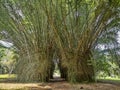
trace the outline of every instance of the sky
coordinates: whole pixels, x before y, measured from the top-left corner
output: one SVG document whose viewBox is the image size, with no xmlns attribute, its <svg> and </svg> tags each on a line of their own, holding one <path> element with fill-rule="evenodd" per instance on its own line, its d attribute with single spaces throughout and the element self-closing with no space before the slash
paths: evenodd
<svg viewBox="0 0 120 90">
<path fill-rule="evenodd" d="M 13 46 L 13 44 L 9 42 L 1 40 L 0 39 L 0 44 L 5 47 L 9 48 Z"/>
<path fill-rule="evenodd" d="M 120 30 L 118 33 L 118 41 L 120 44 Z"/>
</svg>

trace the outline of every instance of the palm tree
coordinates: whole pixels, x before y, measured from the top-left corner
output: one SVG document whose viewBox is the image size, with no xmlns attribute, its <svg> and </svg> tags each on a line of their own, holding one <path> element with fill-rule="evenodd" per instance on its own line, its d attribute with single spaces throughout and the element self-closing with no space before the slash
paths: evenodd
<svg viewBox="0 0 120 90">
<path fill-rule="evenodd" d="M 119 77 L 119 71 L 120 73 L 119 67 L 120 65 L 119 60 L 118 56 L 119 58 L 119 53 L 120 49 L 118 40 L 117 37 L 118 39 L 118 34 L 119 28 L 116 28 L 116 30 L 112 29 L 107 29 L 107 31 L 102 34 L 101 35 L 99 38 L 99 39 L 96 44 L 97 44 L 93 52 L 95 61 L 94 63 L 95 63 L 94 67 L 95 66 L 96 75 L 97 77 L 100 76 L 101 71 L 102 73 L 110 76 L 113 75 L 118 75 Z"/>
</svg>

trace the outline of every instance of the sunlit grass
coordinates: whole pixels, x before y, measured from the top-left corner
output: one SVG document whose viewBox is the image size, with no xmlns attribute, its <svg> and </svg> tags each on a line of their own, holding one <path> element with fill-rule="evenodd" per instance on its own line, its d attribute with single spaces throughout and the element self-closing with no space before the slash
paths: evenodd
<svg viewBox="0 0 120 90">
<path fill-rule="evenodd" d="M 118 77 L 115 78 L 111 77 L 101 77 L 96 80 L 98 80 L 111 82 L 116 82 L 120 83 L 120 78 Z"/>
<path fill-rule="evenodd" d="M 97 79 L 104 79 L 115 80 L 120 80 L 120 78 L 118 77 L 101 77 Z"/>
<path fill-rule="evenodd" d="M 12 78 L 16 78 L 16 75 L 14 74 L 0 74 L 0 79 L 5 79 Z"/>
</svg>

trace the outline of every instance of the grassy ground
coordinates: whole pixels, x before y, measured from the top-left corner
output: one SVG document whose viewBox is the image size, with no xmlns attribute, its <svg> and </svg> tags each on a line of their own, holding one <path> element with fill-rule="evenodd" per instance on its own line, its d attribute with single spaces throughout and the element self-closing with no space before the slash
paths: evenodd
<svg viewBox="0 0 120 90">
<path fill-rule="evenodd" d="M 104 78 L 100 78 L 99 77 L 98 82 L 106 83 L 117 84 L 119 84 L 120 86 L 120 78 L 114 78 L 110 77 L 106 77 Z"/>
<path fill-rule="evenodd" d="M 0 79 L 7 79 L 12 78 L 16 78 L 16 75 L 14 74 L 9 74 L 11 75 L 7 74 L 0 74 Z"/>
<path fill-rule="evenodd" d="M 64 81 L 58 82 L 57 80 L 57 82 L 41 83 L 17 83 L 13 81 L 14 82 L 12 82 L 8 80 L 16 78 L 16 75 L 12 74 L 13 75 L 3 74 L 5 75 L 0 75 L 0 90 L 82 90 L 80 89 L 85 90 L 102 90 L 100 89 L 105 90 L 120 90 L 120 78 L 111 78 L 109 77 L 108 79 L 108 77 L 104 79 L 102 78 L 97 81 L 103 81 L 101 82 L 96 83 L 82 84 L 70 84 Z"/>
</svg>

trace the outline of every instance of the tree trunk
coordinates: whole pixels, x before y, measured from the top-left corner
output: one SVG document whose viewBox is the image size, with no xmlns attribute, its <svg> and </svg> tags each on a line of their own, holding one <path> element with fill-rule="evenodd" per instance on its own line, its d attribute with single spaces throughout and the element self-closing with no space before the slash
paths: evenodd
<svg viewBox="0 0 120 90">
<path fill-rule="evenodd" d="M 61 77 L 62 77 L 69 81 L 70 82 L 74 83 L 77 82 L 90 82 L 94 81 L 94 70 L 90 56 L 90 53 L 88 52 L 85 53 L 79 56 L 78 55 L 76 59 L 74 56 L 71 60 L 70 58 L 69 61 L 67 65 L 67 68 L 65 68 L 61 66 L 60 65 L 61 73 Z"/>
<path fill-rule="evenodd" d="M 60 74 L 61 78 L 65 78 L 63 79 L 67 80 L 67 67 L 62 66 L 61 61 L 61 59 L 58 64 L 59 70 L 60 70 Z"/>
</svg>

